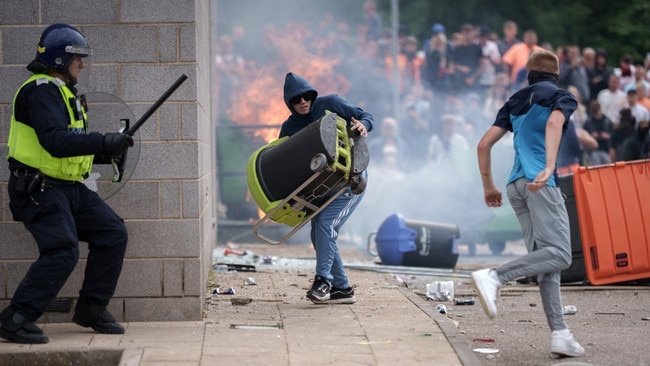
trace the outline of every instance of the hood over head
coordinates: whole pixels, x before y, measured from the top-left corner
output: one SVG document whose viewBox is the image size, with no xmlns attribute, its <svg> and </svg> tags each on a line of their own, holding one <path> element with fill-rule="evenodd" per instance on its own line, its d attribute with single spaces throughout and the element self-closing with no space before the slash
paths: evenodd
<svg viewBox="0 0 650 366">
<path fill-rule="evenodd" d="M 318 95 L 317 91 L 314 88 L 307 80 L 296 74 L 290 72 L 285 75 L 284 92 L 284 99 L 285 103 L 293 115 L 295 112 L 290 102 L 293 97 L 299 96 L 305 93 L 309 92 L 313 93 L 312 101 L 315 100 Z"/>
</svg>

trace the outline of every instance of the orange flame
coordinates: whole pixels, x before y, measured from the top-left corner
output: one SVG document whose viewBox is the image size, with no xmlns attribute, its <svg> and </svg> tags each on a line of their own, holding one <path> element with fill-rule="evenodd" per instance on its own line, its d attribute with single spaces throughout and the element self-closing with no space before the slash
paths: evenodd
<svg viewBox="0 0 650 366">
<path fill-rule="evenodd" d="M 233 99 L 233 103 L 228 113 L 231 119 L 238 125 L 275 126 L 271 128 L 251 129 L 254 138 L 260 138 L 267 143 L 278 137 L 278 128 L 285 119 L 289 116 L 290 112 L 283 99 L 284 72 L 279 71 L 285 69 L 295 73 L 310 81 L 321 95 L 335 92 L 339 94 L 345 95 L 349 88 L 349 81 L 332 69 L 341 61 L 339 57 L 326 56 L 328 48 L 332 46 L 331 41 L 324 37 L 315 35 L 305 23 L 288 23 L 281 30 L 268 25 L 265 34 L 267 43 L 274 48 L 279 56 L 277 60 L 268 64 L 257 67 L 256 71 L 247 73 L 247 80 L 243 80 L 242 84 Z"/>
</svg>

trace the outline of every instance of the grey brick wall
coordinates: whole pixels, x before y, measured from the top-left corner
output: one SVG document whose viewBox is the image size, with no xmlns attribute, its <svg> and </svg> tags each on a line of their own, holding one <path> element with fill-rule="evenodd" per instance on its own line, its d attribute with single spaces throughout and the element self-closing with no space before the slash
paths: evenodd
<svg viewBox="0 0 650 366">
<path fill-rule="evenodd" d="M 0 4 L 0 102 L 0 152 L 3 161 L 6 154 L 12 99 L 17 88 L 29 75 L 24 66 L 34 57 L 37 40 L 42 30 L 51 23 L 62 22 L 74 25 L 83 32 L 94 51 L 86 70 L 89 81 L 79 87 L 85 91 L 109 93 L 123 100 L 137 119 L 183 72 L 190 77 L 139 131 L 141 148 L 136 169 L 129 182 L 107 201 L 126 221 L 130 238 L 123 271 L 114 297 L 109 307 L 119 321 L 197 320 L 202 318 L 204 292 L 211 265 L 211 253 L 216 242 L 215 213 L 214 128 L 211 115 L 211 0 L 66 0 L 64 6 L 56 0 L 3 0 Z M 0 169 L 0 307 L 8 303 L 17 285 L 38 253 L 34 241 L 21 224 L 12 221 L 6 190 L 8 171 L 4 162 Z M 86 243 L 81 243 L 81 260 L 58 297 L 75 301 L 82 281 L 87 254 Z M 46 313 L 40 321 L 70 321 L 71 313 Z"/>
</svg>

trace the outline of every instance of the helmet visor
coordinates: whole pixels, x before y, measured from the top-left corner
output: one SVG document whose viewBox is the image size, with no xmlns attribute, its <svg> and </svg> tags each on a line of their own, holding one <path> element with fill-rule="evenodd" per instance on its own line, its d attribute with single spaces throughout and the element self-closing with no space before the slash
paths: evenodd
<svg viewBox="0 0 650 366">
<path fill-rule="evenodd" d="M 93 56 L 88 56 L 77 54 L 76 57 L 82 57 L 83 68 L 78 74 L 76 78 L 77 80 L 76 87 L 80 93 L 86 93 L 91 92 L 91 80 L 95 77 L 97 77 L 95 68 L 93 68 Z"/>
<path fill-rule="evenodd" d="M 78 55 L 84 57 L 88 56 L 92 54 L 92 49 L 88 47 L 79 45 L 69 45 L 65 47 L 65 52 Z"/>
</svg>

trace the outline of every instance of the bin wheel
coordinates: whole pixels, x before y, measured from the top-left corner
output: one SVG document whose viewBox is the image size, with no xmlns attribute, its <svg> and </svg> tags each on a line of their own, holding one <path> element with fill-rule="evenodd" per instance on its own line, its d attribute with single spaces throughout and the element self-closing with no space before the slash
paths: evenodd
<svg viewBox="0 0 650 366">
<path fill-rule="evenodd" d="M 365 178 L 361 176 L 354 176 L 350 181 L 350 185 L 352 193 L 356 195 L 363 193 L 366 188 L 367 184 L 367 182 Z"/>
<path fill-rule="evenodd" d="M 311 160 L 310 164 L 310 168 L 312 172 L 317 172 L 321 171 L 325 169 L 327 165 L 327 157 L 322 153 L 317 153 Z"/>
<path fill-rule="evenodd" d="M 492 242 L 488 243 L 489 248 L 493 255 L 499 255 L 504 251 L 506 244 L 505 242 L 501 241 L 496 241 Z"/>
</svg>

